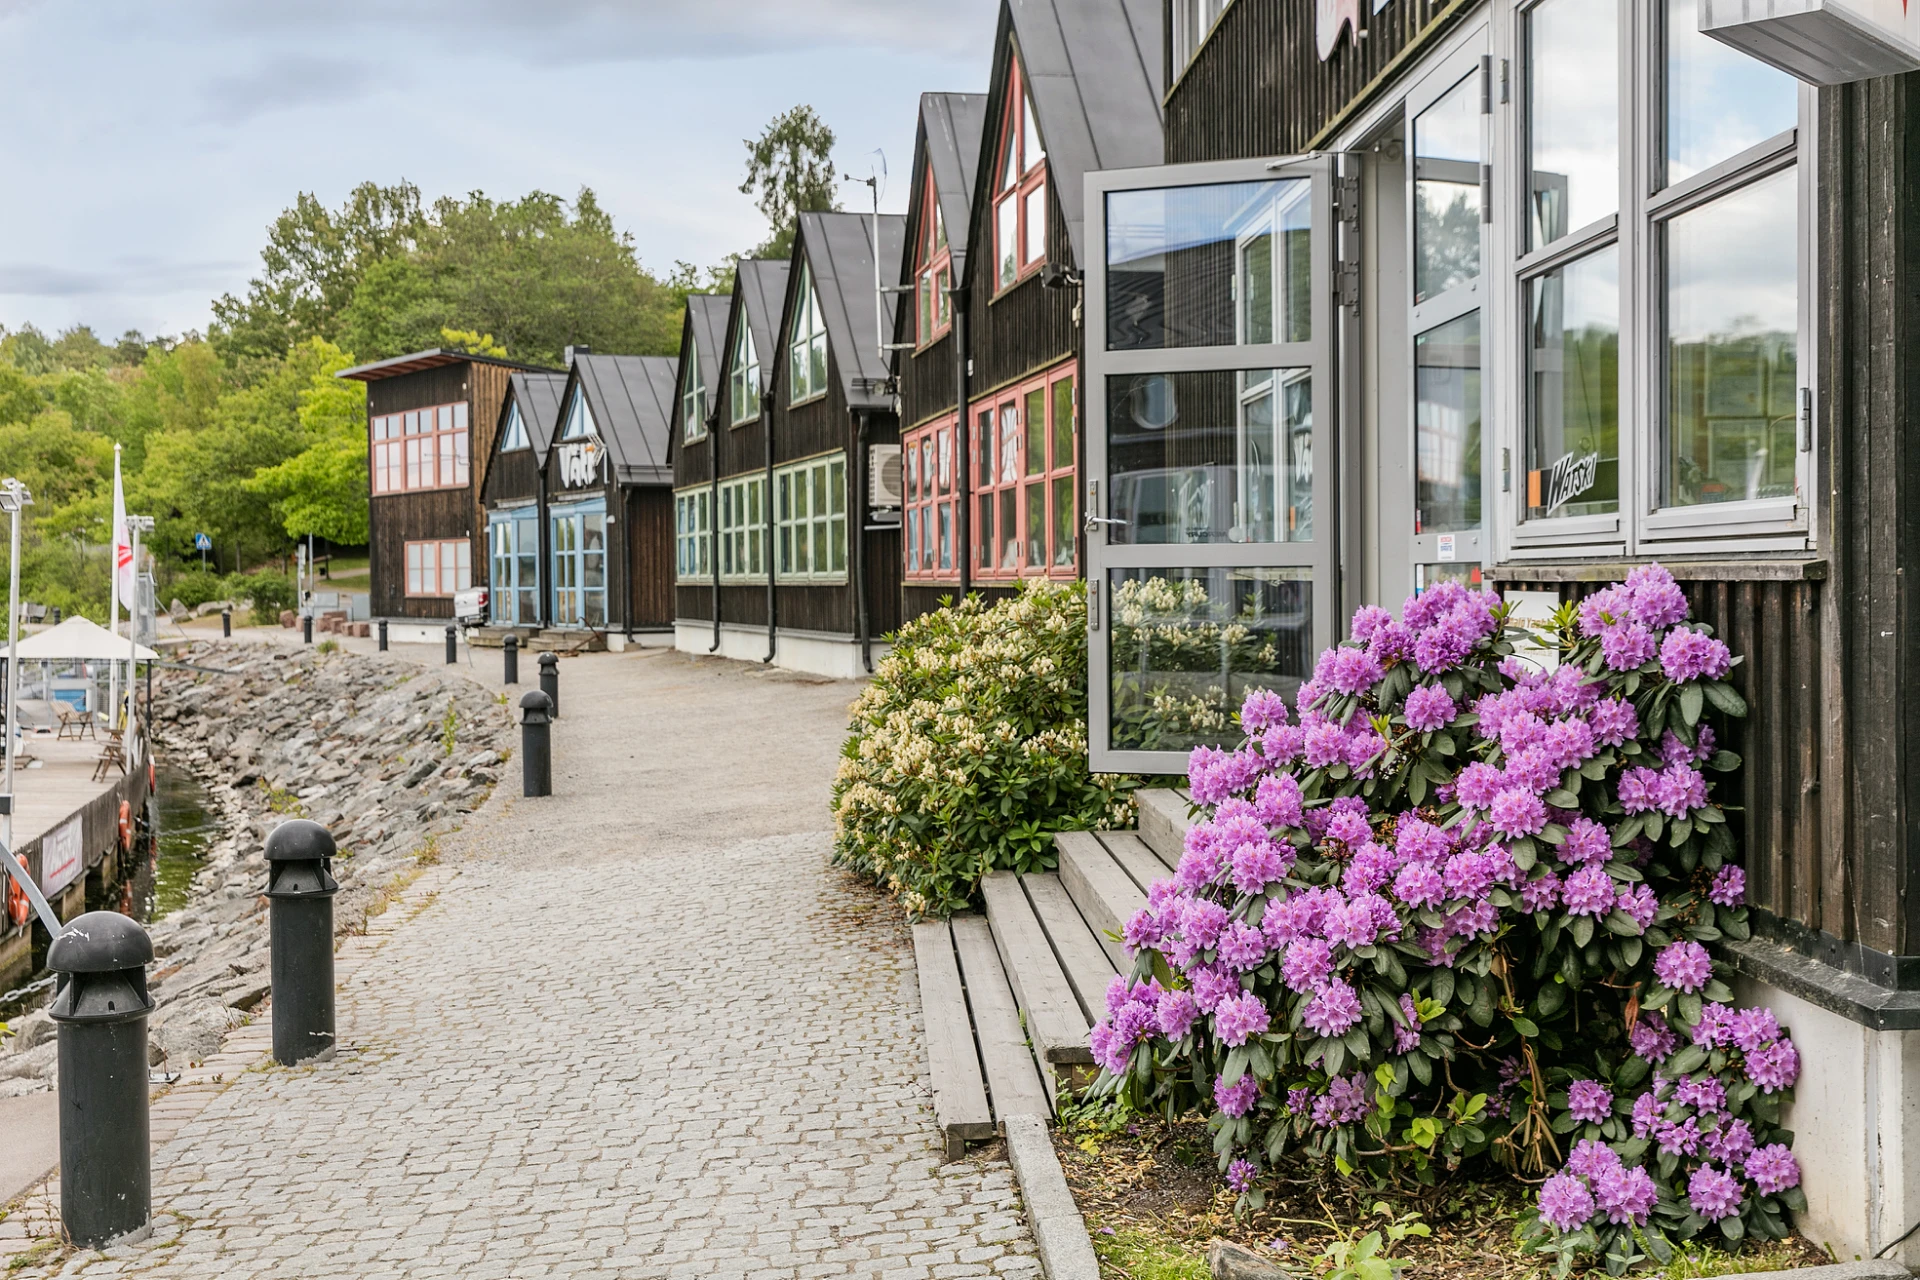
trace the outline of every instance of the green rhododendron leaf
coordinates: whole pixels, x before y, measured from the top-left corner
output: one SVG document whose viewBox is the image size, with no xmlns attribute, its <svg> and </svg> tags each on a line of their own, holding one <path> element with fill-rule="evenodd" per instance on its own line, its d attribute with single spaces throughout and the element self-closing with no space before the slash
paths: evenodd
<svg viewBox="0 0 1920 1280">
<path fill-rule="evenodd" d="M 1679 695 L 1680 710 L 1685 723 L 1689 726 L 1697 724 L 1703 709 L 1704 693 L 1698 681 L 1691 681 L 1681 687 Z"/>
</svg>

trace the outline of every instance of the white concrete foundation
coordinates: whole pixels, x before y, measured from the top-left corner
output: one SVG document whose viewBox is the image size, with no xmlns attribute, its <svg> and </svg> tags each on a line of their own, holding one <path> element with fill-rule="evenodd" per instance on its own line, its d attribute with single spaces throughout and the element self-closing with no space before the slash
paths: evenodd
<svg viewBox="0 0 1920 1280">
<path fill-rule="evenodd" d="M 773 666 L 838 679 L 859 679 L 868 676 L 858 643 L 848 638 L 782 629 L 777 633 Z M 722 624 L 718 649 L 714 648 L 714 631 L 711 622 L 684 621 L 675 623 L 674 645 L 679 651 L 698 656 L 716 656 L 738 661 L 760 663 L 766 658 L 768 645 L 766 628 Z M 876 638 L 870 645 L 875 665 L 888 651 L 888 645 Z"/>
</svg>

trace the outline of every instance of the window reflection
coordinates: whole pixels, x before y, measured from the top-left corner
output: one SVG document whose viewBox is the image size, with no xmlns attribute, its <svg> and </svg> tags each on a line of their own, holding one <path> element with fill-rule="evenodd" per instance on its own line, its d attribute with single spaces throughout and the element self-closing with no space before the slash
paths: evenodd
<svg viewBox="0 0 1920 1280">
<path fill-rule="evenodd" d="M 1797 334 L 1796 173 L 1791 168 L 1673 219 L 1667 224 L 1666 343 L 1668 405 L 1665 498 L 1669 506 L 1793 496 L 1797 456 Z"/>
<path fill-rule="evenodd" d="M 1698 0 L 1667 0 L 1666 45 L 1666 181 L 1675 183 L 1796 126 L 1798 111 L 1798 83 L 1790 76 L 1699 31 Z"/>
<path fill-rule="evenodd" d="M 1413 120 L 1415 162 L 1415 303 L 1420 303 L 1480 275 L 1481 217 L 1480 165 L 1482 158 L 1478 73 L 1467 77 Z"/>
<path fill-rule="evenodd" d="M 1481 519 L 1481 434 L 1482 426 L 1480 314 L 1475 310 L 1419 335 L 1415 338 L 1416 534 L 1478 530 Z"/>
<path fill-rule="evenodd" d="M 1617 0 L 1546 0 L 1528 13 L 1528 134 L 1531 174 L 1531 246 L 1540 247 L 1617 211 L 1619 194 L 1618 45 L 1619 8 Z"/>
<path fill-rule="evenodd" d="M 1121 350 L 1307 341 L 1311 335 L 1311 184 L 1304 179 L 1112 192 L 1107 195 L 1108 347 Z"/>
<path fill-rule="evenodd" d="M 1109 541 L 1116 544 L 1191 544 L 1305 542 L 1314 539 L 1312 381 L 1307 369 L 1287 369 L 1118 376 L 1109 379 L 1108 429 L 1109 515 L 1125 523 L 1108 527 Z"/>
<path fill-rule="evenodd" d="M 1533 280 L 1529 285 L 1529 372 L 1527 509 L 1530 518 L 1608 513 L 1618 510 L 1619 403 L 1618 390 L 1619 307 L 1618 248 L 1611 246 Z"/>
</svg>

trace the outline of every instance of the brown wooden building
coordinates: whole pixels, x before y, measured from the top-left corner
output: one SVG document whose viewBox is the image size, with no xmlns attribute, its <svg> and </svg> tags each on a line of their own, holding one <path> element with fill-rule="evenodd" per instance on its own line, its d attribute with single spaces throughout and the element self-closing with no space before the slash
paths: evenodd
<svg viewBox="0 0 1920 1280">
<path fill-rule="evenodd" d="M 375 617 L 400 620 L 451 618 L 454 593 L 485 582 L 485 514 L 481 501 L 484 461 L 490 457 L 511 375 L 515 370 L 551 372 L 518 362 L 437 349 L 349 368 L 336 376 L 367 383 L 370 486 L 370 606 Z"/>
<path fill-rule="evenodd" d="M 484 471 L 480 495 L 486 512 L 487 573 L 490 621 L 496 626 L 529 633 L 543 626 L 547 615 L 541 566 L 545 563 L 546 512 L 543 473 L 568 378 L 566 374 L 518 371 L 511 373 L 491 454 Z"/>
</svg>

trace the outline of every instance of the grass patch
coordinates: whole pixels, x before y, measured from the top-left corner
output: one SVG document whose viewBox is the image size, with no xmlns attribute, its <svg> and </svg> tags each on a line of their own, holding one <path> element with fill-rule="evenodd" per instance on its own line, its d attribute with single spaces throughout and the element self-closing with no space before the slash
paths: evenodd
<svg viewBox="0 0 1920 1280">
<path fill-rule="evenodd" d="M 1097 1230 L 1092 1238 L 1095 1253 L 1100 1262 L 1102 1277 L 1124 1277 L 1128 1280 L 1212 1280 L 1203 1253 L 1195 1253 L 1151 1231 L 1131 1228 L 1122 1231 L 1106 1228 Z"/>
</svg>

